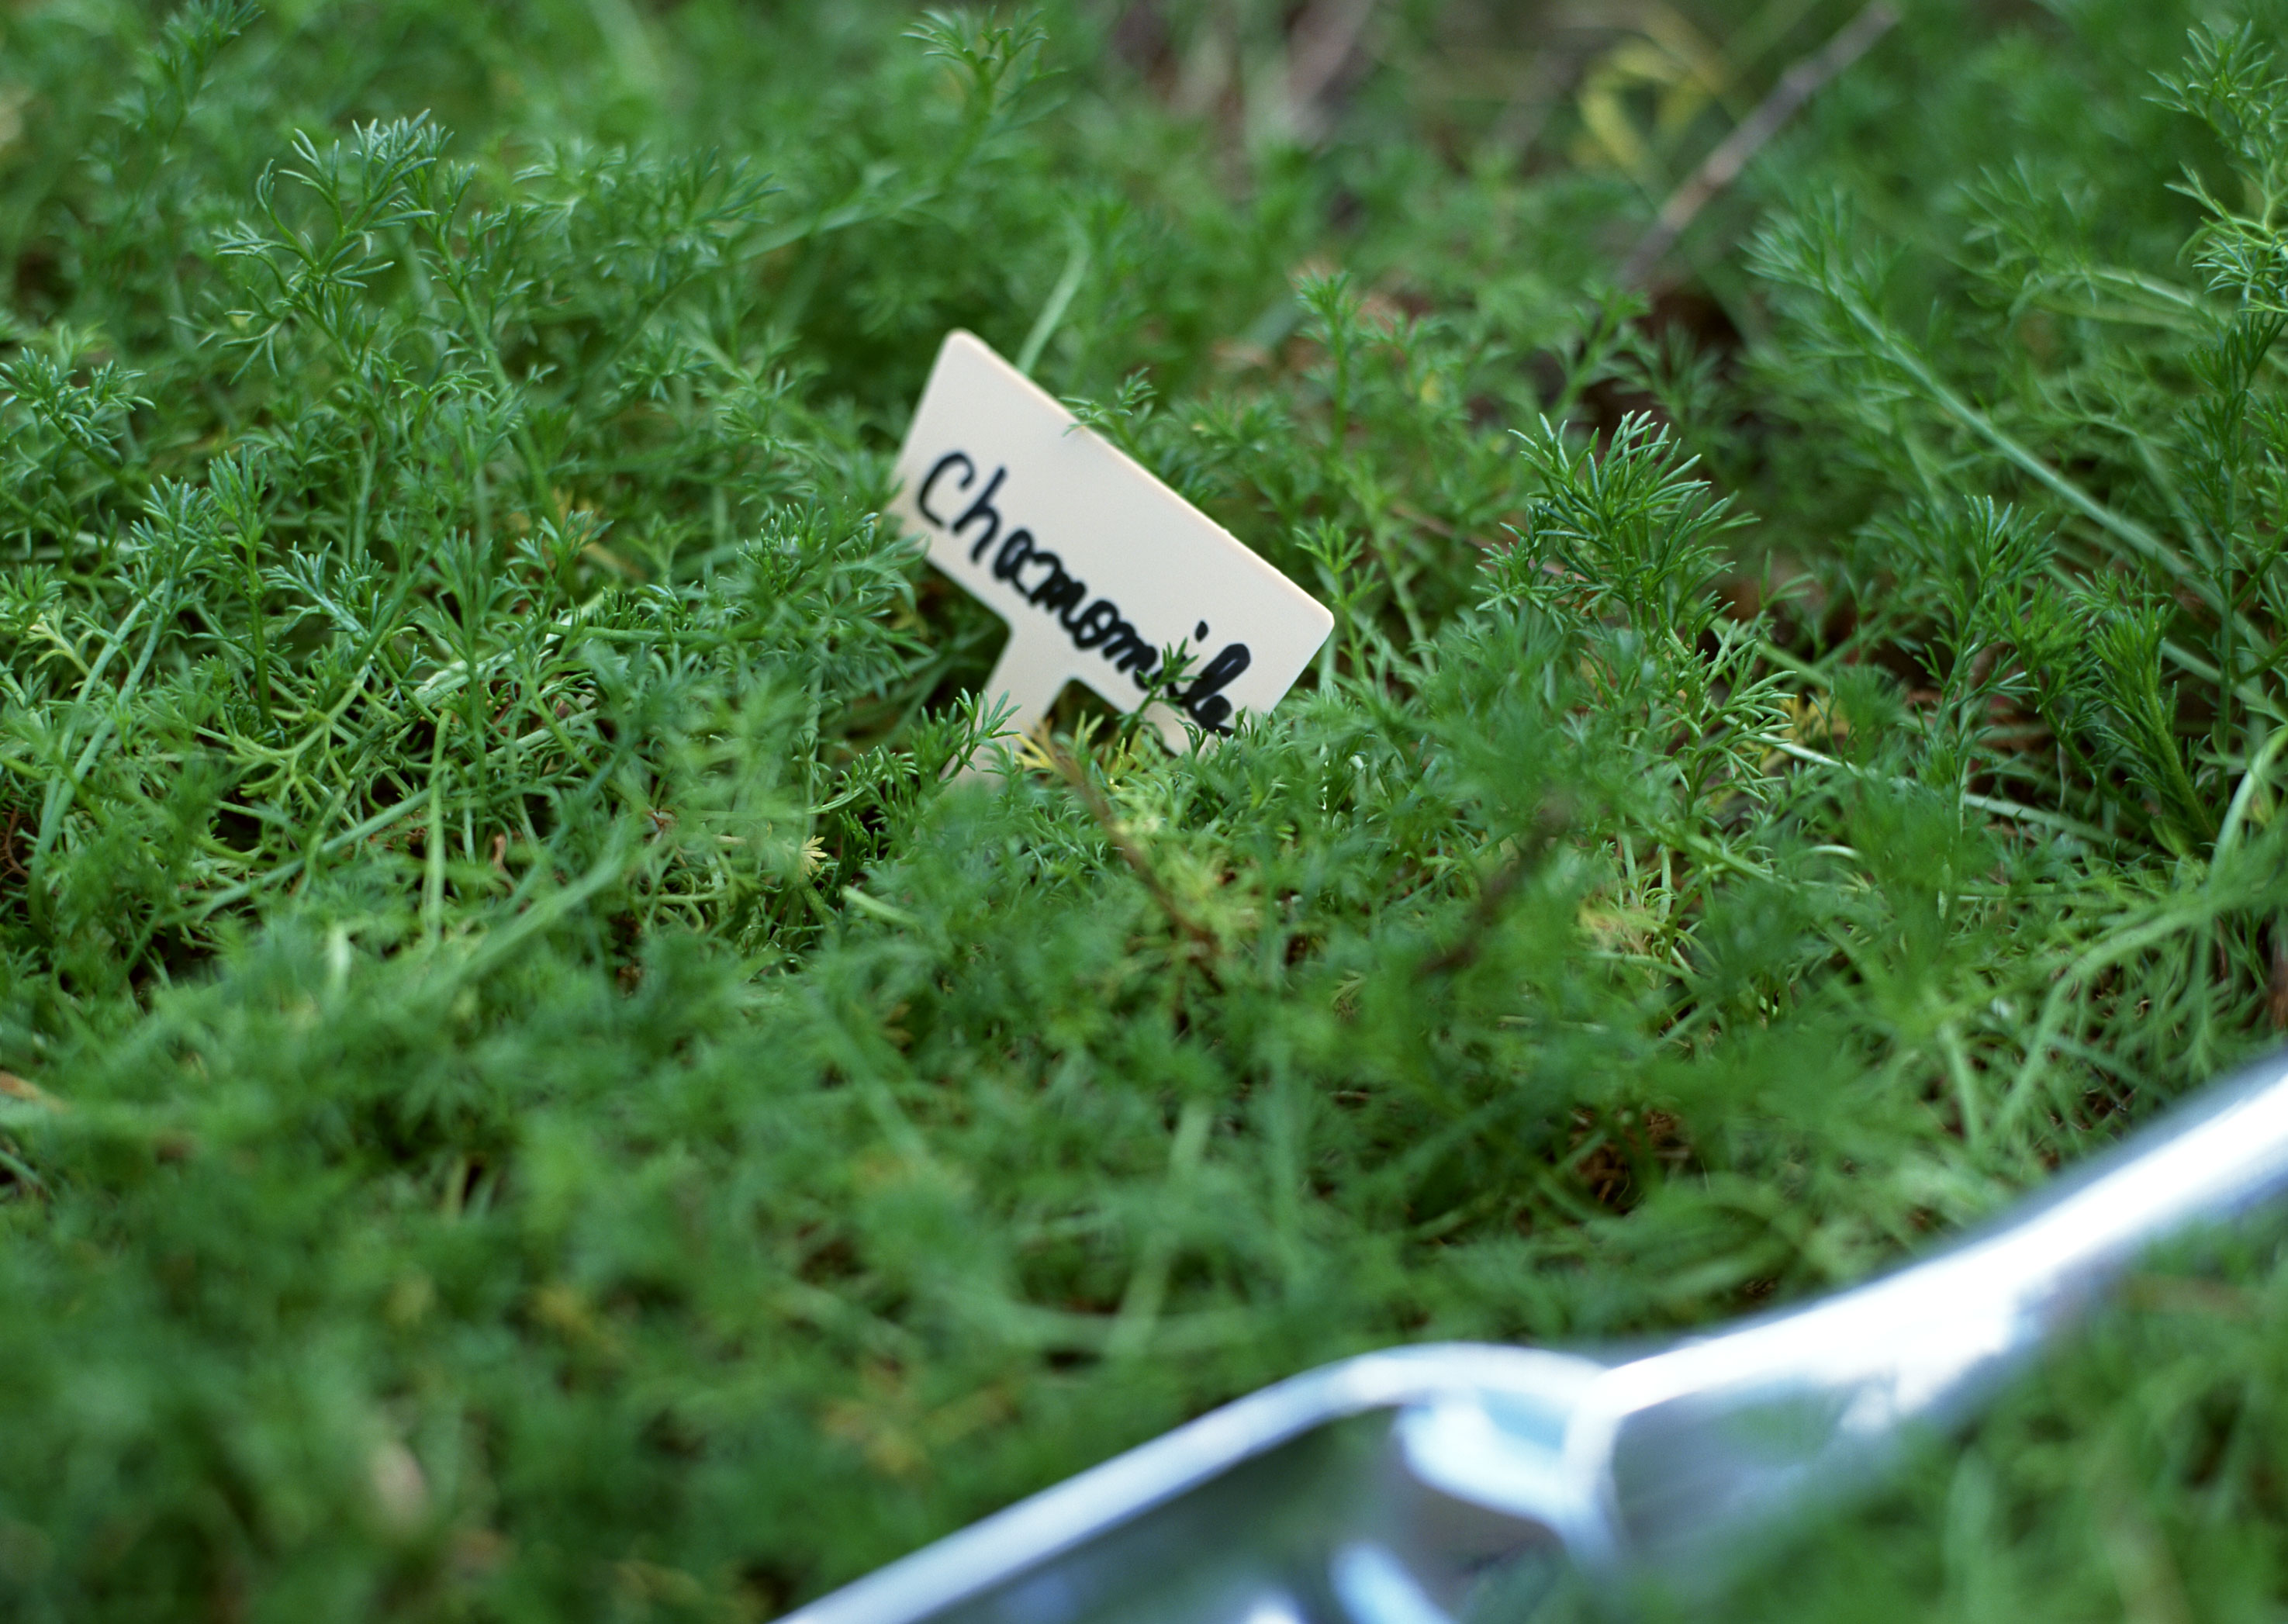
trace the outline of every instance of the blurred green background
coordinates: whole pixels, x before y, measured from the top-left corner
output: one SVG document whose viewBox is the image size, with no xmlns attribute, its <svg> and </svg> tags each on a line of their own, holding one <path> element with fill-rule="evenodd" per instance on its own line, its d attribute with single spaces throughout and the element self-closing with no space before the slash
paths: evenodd
<svg viewBox="0 0 2288 1624">
<path fill-rule="evenodd" d="M 762 1619 L 1256 1385 L 1363 1348 L 1453 1336 L 1597 1346 L 1704 1326 L 1856 1279 L 2001 1207 L 2288 1026 L 2288 880 L 2277 808 L 2288 440 L 2275 344 L 2288 316 L 2288 97 L 2270 59 L 2281 9 L 2119 0 L 1686 4 L 1056 3 L 1035 13 L 704 0 L 163 5 L 14 0 L 0 22 L 0 1614 L 32 1620 Z M 1756 1571 L 1727 1617 L 2262 1619 L 2282 1612 L 2288 1279 L 2268 1238 L 2135 1280 L 2124 1305 L 1870 1508 L 1836 1508 Z M 1001 631 L 873 519 L 936 343 L 969 326 L 1337 610 L 1337 637 L 1275 717 L 1217 752 L 1173 759 L 1076 703 L 1050 755 L 989 789 L 943 791 Z"/>
</svg>

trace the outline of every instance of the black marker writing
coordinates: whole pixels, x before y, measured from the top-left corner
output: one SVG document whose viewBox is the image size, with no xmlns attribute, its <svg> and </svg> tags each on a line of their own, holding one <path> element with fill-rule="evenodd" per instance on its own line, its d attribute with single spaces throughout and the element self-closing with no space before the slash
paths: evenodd
<svg viewBox="0 0 2288 1624">
<path fill-rule="evenodd" d="M 917 497 L 917 505 L 926 519 L 941 527 L 944 527 L 944 520 L 929 508 L 928 504 L 930 493 L 939 479 L 956 463 L 961 463 L 965 471 L 958 488 L 965 489 L 974 479 L 974 465 L 966 456 L 957 451 L 940 459 L 922 484 Z"/>
<path fill-rule="evenodd" d="M 973 562 L 980 559 L 1000 530 L 1001 518 L 997 511 L 991 505 L 993 498 L 1005 477 L 1005 469 L 997 469 L 984 490 L 960 518 L 955 520 L 949 532 L 956 537 L 981 518 L 987 527 L 972 553 Z"/>
<path fill-rule="evenodd" d="M 1209 661 L 1179 701 L 1184 709 L 1204 728 L 1219 732 L 1229 732 L 1225 724 L 1232 710 L 1230 701 L 1219 692 L 1244 671 L 1251 661 L 1251 653 L 1244 644 L 1229 644 Z"/>
<path fill-rule="evenodd" d="M 1003 535 L 1004 517 L 994 503 L 1006 479 L 1006 467 L 997 468 L 964 511 L 949 521 L 930 503 L 940 480 L 958 467 L 953 489 L 965 494 L 977 485 L 977 464 L 965 453 L 955 449 L 936 460 L 917 490 L 915 504 L 926 521 L 957 540 L 975 528 L 969 552 L 972 564 L 985 565 L 989 551 L 991 576 L 1013 588 L 1029 605 L 1051 614 L 1079 650 L 1095 650 L 1116 669 L 1129 673 L 1140 689 L 1148 689 L 1161 660 L 1156 650 L 1108 598 L 1090 598 L 1087 584 L 1067 572 L 1060 554 L 1039 546 L 1029 529 L 1019 526 Z M 1227 644 L 1206 663 L 1183 693 L 1171 700 L 1204 730 L 1227 733 L 1233 705 L 1220 692 L 1249 667 L 1252 656 L 1244 643 Z M 1202 620 L 1195 637 L 1204 642 L 1210 629 Z"/>
</svg>

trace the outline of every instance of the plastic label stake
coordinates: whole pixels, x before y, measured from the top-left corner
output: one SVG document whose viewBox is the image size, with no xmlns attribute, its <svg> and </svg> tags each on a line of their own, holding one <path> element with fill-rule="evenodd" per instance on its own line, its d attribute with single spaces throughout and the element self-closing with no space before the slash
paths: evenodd
<svg viewBox="0 0 2288 1624">
<path fill-rule="evenodd" d="M 1027 733 L 1044 717 L 1067 682 L 1078 680 L 1124 713 L 1145 705 L 1167 649 L 1191 662 L 1166 701 L 1153 702 L 1145 716 L 1173 749 L 1186 748 L 1186 722 L 1211 733 L 1228 733 L 1237 714 L 1267 712 L 1302 672 L 1332 630 L 1329 611 L 1129 457 L 1080 424 L 1072 414 L 969 332 L 954 330 L 943 342 L 896 465 L 900 488 L 888 511 L 907 532 L 926 537 L 930 560 L 1009 623 L 1010 638 L 986 689 L 1015 707 L 1004 733 Z"/>
</svg>

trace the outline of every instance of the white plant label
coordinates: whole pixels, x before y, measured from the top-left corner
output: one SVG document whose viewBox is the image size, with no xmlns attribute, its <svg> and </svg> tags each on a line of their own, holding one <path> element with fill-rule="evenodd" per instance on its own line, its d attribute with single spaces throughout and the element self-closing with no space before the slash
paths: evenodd
<svg viewBox="0 0 2288 1624">
<path fill-rule="evenodd" d="M 1238 712 L 1267 712 L 1304 670 L 1332 630 L 1331 612 L 1129 457 L 1077 423 L 1072 414 L 972 334 L 956 329 L 944 339 L 897 463 L 899 488 L 888 511 L 908 532 L 926 537 L 930 561 L 1009 622 L 1010 638 L 986 687 L 1014 706 L 1005 732 L 1024 734 L 1041 720 L 1068 681 L 1079 681 L 1124 713 L 1145 705 L 1164 651 L 1174 646 L 1192 663 L 1176 687 L 1145 716 L 1173 749 L 1186 748 L 1185 720 L 1210 733 L 1227 733 Z"/>
</svg>

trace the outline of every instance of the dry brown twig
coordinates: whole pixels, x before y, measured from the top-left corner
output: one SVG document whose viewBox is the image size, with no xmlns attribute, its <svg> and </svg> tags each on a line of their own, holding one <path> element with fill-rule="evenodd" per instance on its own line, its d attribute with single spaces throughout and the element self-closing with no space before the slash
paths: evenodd
<svg viewBox="0 0 2288 1624">
<path fill-rule="evenodd" d="M 67 1109 L 64 1103 L 30 1081 L 10 1072 L 0 1071 L 0 1096 L 26 1104 L 56 1111 Z"/>
<path fill-rule="evenodd" d="M 1818 51 L 1794 63 L 1768 94 L 1704 161 L 1691 177 L 1670 195 L 1655 220 L 1634 245 L 1618 273 L 1622 286 L 1641 286 L 1704 207 L 1734 182 L 1758 153 L 1819 90 L 1849 67 L 1899 21 L 1898 14 L 1887 0 L 1873 0 Z"/>
<path fill-rule="evenodd" d="M 1314 0 L 1291 29 L 1286 86 L 1291 123 L 1299 139 L 1314 143 L 1323 138 L 1332 121 L 1327 100 L 1352 59 L 1377 7 L 1378 0 Z"/>
<path fill-rule="evenodd" d="M 1510 843 L 1510 854 L 1497 871 L 1484 881 L 1460 933 L 1453 943 L 1423 961 L 1415 971 L 1418 980 L 1450 975 L 1474 964 L 1500 916 L 1510 896 L 1532 866 L 1537 863 L 1561 836 L 1569 821 L 1570 809 L 1561 797 L 1544 804 L 1525 836 Z"/>
<path fill-rule="evenodd" d="M 2275 1030 L 2288 1029 L 2288 914 L 2276 919 L 2271 931 L 2271 963 L 2268 988 L 2267 1010 Z"/>
<path fill-rule="evenodd" d="M 1177 930 L 1192 944 L 1196 956 L 1212 960 L 1220 950 L 1214 934 L 1180 904 L 1168 889 L 1146 852 L 1080 762 L 1058 740 L 1044 736 L 1041 749 L 1098 822 L 1108 839 Z"/>
</svg>

